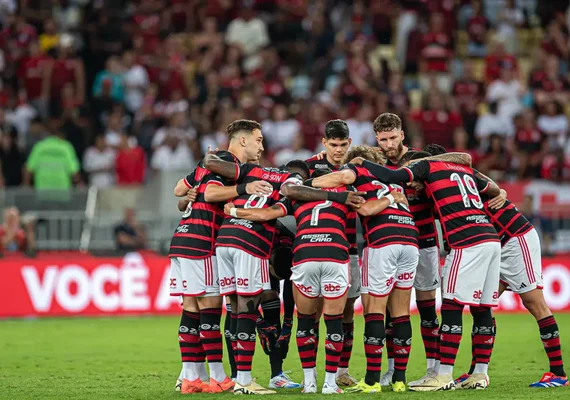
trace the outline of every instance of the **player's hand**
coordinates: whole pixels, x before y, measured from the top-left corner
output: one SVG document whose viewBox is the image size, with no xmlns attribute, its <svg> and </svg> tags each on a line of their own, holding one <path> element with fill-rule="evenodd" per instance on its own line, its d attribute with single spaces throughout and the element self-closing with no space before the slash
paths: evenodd
<svg viewBox="0 0 570 400">
<path fill-rule="evenodd" d="M 189 189 L 186 195 L 185 199 L 189 201 L 190 202 L 192 202 L 196 201 L 198 192 L 196 188 L 191 188 L 193 189 Z"/>
<path fill-rule="evenodd" d="M 207 150 L 206 155 L 211 154 L 216 154 L 219 150 L 219 148 L 217 148 L 213 150 L 211 149 L 211 145 L 210 147 L 209 145 Z"/>
<path fill-rule="evenodd" d="M 274 326 L 269 324 L 265 320 L 260 318 L 257 322 L 257 330 L 261 345 L 265 353 L 268 355 L 275 349 L 279 333 L 278 329 Z"/>
<path fill-rule="evenodd" d="M 407 206 L 409 206 L 407 198 L 408 197 L 404 194 L 396 191 L 392 191 L 391 194 L 394 198 L 395 203 L 400 204 L 404 204 Z"/>
<path fill-rule="evenodd" d="M 356 157 L 349 162 L 351 163 L 349 164 L 360 165 L 363 163 L 364 159 L 361 157 Z"/>
<path fill-rule="evenodd" d="M 288 353 L 292 330 L 292 326 L 293 322 L 291 318 L 285 318 L 282 326 L 281 333 L 277 341 L 276 347 L 280 349 L 281 353 L 282 359 L 285 359 Z"/>
<path fill-rule="evenodd" d="M 315 155 L 312 156 L 317 158 L 317 160 L 323 160 L 326 156 L 326 151 L 324 150 L 319 153 Z"/>
<path fill-rule="evenodd" d="M 230 212 L 231 209 L 235 207 L 235 205 L 231 202 L 227 203 L 226 203 L 224 207 L 224 213 L 227 215 L 231 215 Z"/>
<path fill-rule="evenodd" d="M 246 185 L 246 192 L 251 195 L 254 194 L 261 196 L 268 196 L 273 192 L 273 188 L 271 184 L 265 181 L 260 180 L 258 181 L 251 182 Z"/>
<path fill-rule="evenodd" d="M 412 182 L 407 183 L 407 186 L 412 188 L 416 190 L 417 191 L 421 191 L 425 189 L 425 187 L 423 183 L 422 182 L 414 181 Z"/>
<path fill-rule="evenodd" d="M 350 206 L 355 209 L 359 209 L 364 202 L 365 204 L 365 199 L 362 197 L 367 193 L 363 192 L 348 192 L 348 195 L 345 204 Z"/>
<path fill-rule="evenodd" d="M 498 209 L 502 207 L 505 203 L 507 199 L 507 192 L 503 189 L 501 189 L 499 195 L 491 199 L 488 204 L 489 208 L 494 209 Z"/>
</svg>

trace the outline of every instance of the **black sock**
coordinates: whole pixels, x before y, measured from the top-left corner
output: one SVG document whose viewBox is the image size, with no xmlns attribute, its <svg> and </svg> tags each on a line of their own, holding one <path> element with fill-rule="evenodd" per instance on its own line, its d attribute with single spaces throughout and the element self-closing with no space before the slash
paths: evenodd
<svg viewBox="0 0 570 400">
<path fill-rule="evenodd" d="M 447 299 L 444 299 L 442 303 L 441 314 L 442 312 L 442 320 L 440 330 L 440 365 L 445 365 L 454 366 L 462 335 L 462 313 L 464 306 Z"/>
<path fill-rule="evenodd" d="M 280 333 L 281 327 L 280 318 L 281 304 L 280 300 L 276 299 L 261 304 L 264 320 L 269 324 L 275 326 Z M 281 353 L 278 349 L 273 349 L 269 356 L 270 363 L 271 369 L 271 378 L 280 375 L 282 372 L 282 367 L 283 361 Z"/>
<path fill-rule="evenodd" d="M 227 311 L 224 323 L 224 333 L 227 351 L 230 365 L 231 369 L 231 378 L 235 378 L 237 375 L 237 367 L 236 363 L 235 354 L 233 350 L 233 338 L 235 334 L 237 326 L 237 316 L 234 316 L 231 311 L 231 305 L 227 303 L 226 308 Z"/>
<path fill-rule="evenodd" d="M 326 361 L 325 371 L 329 373 L 336 373 L 337 371 L 342 351 L 344 335 L 343 333 L 342 314 L 336 315 L 331 315 L 325 314 L 324 317 L 326 328 L 326 339 L 325 343 Z"/>
<path fill-rule="evenodd" d="M 366 368 L 365 383 L 372 386 L 380 381 L 382 358 L 382 354 L 385 338 L 384 314 L 370 313 L 365 315 L 364 342 L 364 346 L 367 364 Z"/>
<path fill-rule="evenodd" d="M 393 325 L 394 359 L 394 369 L 393 382 L 406 382 L 406 372 L 410 354 L 412 338 L 412 329 L 409 315 L 392 318 Z"/>
</svg>

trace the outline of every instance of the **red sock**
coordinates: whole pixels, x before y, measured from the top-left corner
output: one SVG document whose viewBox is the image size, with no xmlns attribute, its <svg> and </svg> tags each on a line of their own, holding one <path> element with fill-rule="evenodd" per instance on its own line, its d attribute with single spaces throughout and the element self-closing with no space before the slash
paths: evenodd
<svg viewBox="0 0 570 400">
<path fill-rule="evenodd" d="M 558 376 L 566 376 L 566 372 L 565 372 L 562 358 L 561 347 L 558 326 L 554 317 L 552 315 L 538 321 L 540 331 L 540 335 L 547 355 L 549 359 L 550 368 L 550 372 Z"/>
<path fill-rule="evenodd" d="M 383 343 L 385 339 L 384 314 L 376 313 L 365 314 L 364 343 L 364 347 L 366 358 L 366 367 L 365 384 L 372 385 L 380 381 L 380 377 L 382 362 Z"/>
<path fill-rule="evenodd" d="M 298 313 L 298 325 L 296 335 L 296 340 L 299 354 L 303 370 L 304 369 L 316 368 L 316 340 L 313 328 L 315 315 L 307 315 Z"/>
<path fill-rule="evenodd" d="M 327 332 L 326 333 L 325 347 L 326 357 L 326 364 L 325 371 L 331 373 L 336 373 L 338 369 L 338 365 L 340 360 L 343 347 L 343 335 L 342 314 L 336 315 L 329 315 L 325 314 L 324 318 Z"/>
<path fill-rule="evenodd" d="M 181 318 L 178 336 L 182 362 L 205 362 L 205 352 L 200 340 L 199 333 L 200 317 L 199 313 L 191 312 L 184 310 Z"/>
<path fill-rule="evenodd" d="M 412 338 L 412 329 L 409 315 L 392 318 L 394 338 L 393 340 L 394 344 L 394 370 L 393 382 L 400 381 L 405 383 L 405 374 L 409 360 Z"/>
<path fill-rule="evenodd" d="M 426 359 L 436 359 L 438 351 L 439 327 L 439 323 L 437 317 L 435 305 L 435 300 L 416 301 L 421 320 L 421 333 L 426 355 Z"/>
<path fill-rule="evenodd" d="M 257 314 L 241 313 L 238 315 L 237 332 L 237 341 L 236 345 L 237 359 L 237 367 L 238 371 L 251 371 L 252 367 L 252 362 L 255 350 L 256 342 L 256 328 Z"/>
<path fill-rule="evenodd" d="M 205 309 L 200 311 L 200 320 L 201 324 L 200 339 L 206 354 L 207 361 L 210 363 L 217 362 L 222 362 L 223 352 L 223 342 L 220 328 L 222 309 L 220 308 L 214 308 L 210 309 Z"/>
<path fill-rule="evenodd" d="M 455 362 L 462 336 L 462 317 L 463 305 L 458 304 L 451 300 L 444 299 L 441 310 L 442 314 L 442 318 L 440 340 L 440 349 L 439 353 L 440 357 L 440 367 L 446 365 L 453 367 Z"/>
</svg>

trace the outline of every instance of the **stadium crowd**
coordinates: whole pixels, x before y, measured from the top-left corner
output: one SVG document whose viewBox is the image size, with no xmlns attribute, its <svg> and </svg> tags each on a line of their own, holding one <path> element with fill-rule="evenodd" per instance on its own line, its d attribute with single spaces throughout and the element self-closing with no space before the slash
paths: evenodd
<svg viewBox="0 0 570 400">
<path fill-rule="evenodd" d="M 535 178 L 570 181 L 570 148 L 566 102 L 570 93 L 568 78 L 569 36 L 568 1 L 504 0 L 380 0 L 358 1 L 330 0 L 307 1 L 257 0 L 234 1 L 162 0 L 3 0 L 0 4 L 0 72 L 2 79 L 0 106 L 2 186 L 30 185 L 33 177 L 37 188 L 63 188 L 88 182 L 100 187 L 142 184 L 154 170 L 184 169 L 194 166 L 209 146 L 226 148 L 225 126 L 235 118 L 261 120 L 266 140 L 264 165 L 278 165 L 291 158 L 304 158 L 319 150 L 324 123 L 333 117 L 348 120 L 354 145 L 374 143 L 373 117 L 388 110 L 403 116 L 407 140 L 416 147 L 435 141 L 451 149 L 470 151 L 478 168 L 496 179 Z M 31 151 L 50 133 L 62 137 L 72 145 L 50 140 L 65 149 L 65 173 L 55 179 L 42 177 L 42 158 L 29 163 Z"/>
</svg>

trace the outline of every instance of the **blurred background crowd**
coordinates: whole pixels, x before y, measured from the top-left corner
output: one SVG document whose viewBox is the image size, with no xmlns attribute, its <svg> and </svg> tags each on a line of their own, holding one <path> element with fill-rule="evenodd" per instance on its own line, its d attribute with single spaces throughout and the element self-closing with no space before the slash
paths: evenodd
<svg viewBox="0 0 570 400">
<path fill-rule="evenodd" d="M 451 150 L 470 152 L 478 169 L 503 182 L 539 178 L 556 182 L 570 182 L 569 98 L 570 17 L 569 0 L 65 0 L 0 0 L 0 134 L 1 186 L 64 190 L 76 185 L 102 188 L 148 184 L 156 173 L 192 169 L 208 147 L 226 147 L 225 125 L 238 117 L 261 121 L 266 142 L 263 165 L 279 165 L 293 158 L 307 158 L 319 150 L 325 122 L 332 118 L 347 119 L 354 144 L 375 144 L 372 120 L 380 113 L 390 111 L 402 116 L 407 143 L 416 147 L 435 141 Z"/>
</svg>

